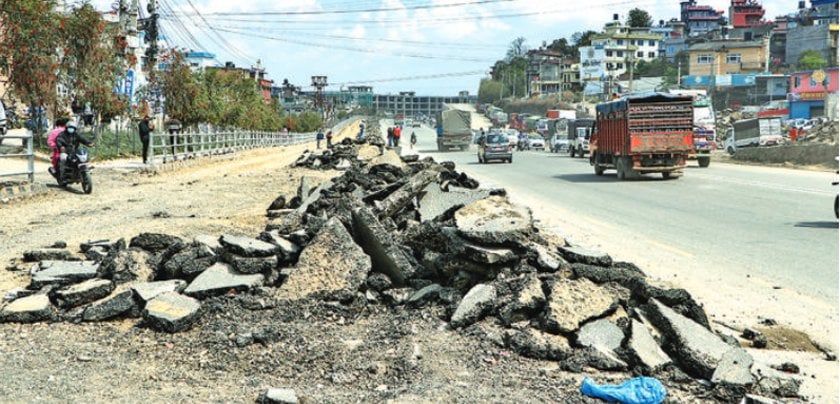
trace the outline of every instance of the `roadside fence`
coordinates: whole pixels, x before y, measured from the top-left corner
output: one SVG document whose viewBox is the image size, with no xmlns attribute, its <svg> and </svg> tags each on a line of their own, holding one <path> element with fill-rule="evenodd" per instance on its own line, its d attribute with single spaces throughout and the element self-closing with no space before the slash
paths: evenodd
<svg viewBox="0 0 840 404">
<path fill-rule="evenodd" d="M 4 140 L 11 139 L 22 139 L 22 142 L 25 143 L 25 152 L 21 153 L 0 153 L 0 158 L 4 159 L 19 158 L 26 158 L 26 171 L 12 172 L 0 172 L 0 178 L 19 176 L 27 176 L 29 184 L 34 183 L 34 160 L 35 156 L 34 151 L 33 137 L 31 134 L 15 135 L 6 134 L 2 136 Z"/>
</svg>

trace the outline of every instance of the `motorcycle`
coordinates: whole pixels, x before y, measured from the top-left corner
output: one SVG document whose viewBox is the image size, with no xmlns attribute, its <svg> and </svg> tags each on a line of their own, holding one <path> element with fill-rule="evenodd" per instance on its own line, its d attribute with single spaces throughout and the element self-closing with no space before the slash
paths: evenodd
<svg viewBox="0 0 840 404">
<path fill-rule="evenodd" d="M 50 172 L 61 187 L 65 187 L 70 184 L 81 183 L 82 189 L 85 194 L 91 194 L 94 186 L 90 175 L 90 171 L 93 167 L 90 162 L 90 156 L 87 147 L 81 145 L 72 153 L 68 153 L 68 157 L 64 163 L 60 163 L 59 173 L 55 173 L 50 167 Z"/>
<path fill-rule="evenodd" d="M 517 144 L 517 151 L 529 150 L 530 149 L 529 144 L 527 140 L 523 139 L 524 140 L 519 140 Z"/>
</svg>

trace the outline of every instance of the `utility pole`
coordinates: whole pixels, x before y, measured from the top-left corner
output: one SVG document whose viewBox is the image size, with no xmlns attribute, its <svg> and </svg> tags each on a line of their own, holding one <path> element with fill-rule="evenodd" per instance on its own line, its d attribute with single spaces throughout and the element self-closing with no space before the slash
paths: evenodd
<svg viewBox="0 0 840 404">
<path fill-rule="evenodd" d="M 148 63 L 151 69 L 154 69 L 156 65 L 158 49 L 157 43 L 158 37 L 158 31 L 157 22 L 158 18 L 157 7 L 157 0 L 149 0 L 147 10 L 150 15 L 148 24 L 149 46 L 147 51 Z"/>
</svg>

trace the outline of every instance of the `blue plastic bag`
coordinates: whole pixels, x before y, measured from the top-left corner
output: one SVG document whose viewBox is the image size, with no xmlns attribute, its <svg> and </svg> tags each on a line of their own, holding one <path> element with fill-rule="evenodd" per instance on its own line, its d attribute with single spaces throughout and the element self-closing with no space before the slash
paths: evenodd
<svg viewBox="0 0 840 404">
<path fill-rule="evenodd" d="M 620 385 L 598 385 L 586 376 L 581 386 L 581 393 L 588 396 L 593 397 L 600 398 L 607 401 L 628 404 L 659 404 L 665 399 L 667 392 L 661 382 L 654 378 L 646 377 L 642 377 L 634 378 L 625 382 Z"/>
</svg>

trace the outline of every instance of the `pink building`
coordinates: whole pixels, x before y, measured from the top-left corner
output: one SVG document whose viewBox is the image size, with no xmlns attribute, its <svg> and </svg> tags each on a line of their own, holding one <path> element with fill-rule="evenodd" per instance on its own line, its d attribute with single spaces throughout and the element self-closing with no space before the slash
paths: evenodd
<svg viewBox="0 0 840 404">
<path fill-rule="evenodd" d="M 790 91 L 788 95 L 790 114 L 790 118 L 802 118 L 809 119 L 813 117 L 822 116 L 826 115 L 825 110 L 825 97 L 829 94 L 838 92 L 838 67 L 833 67 L 820 70 L 812 71 L 793 72 L 789 74 L 790 80 Z"/>
</svg>

